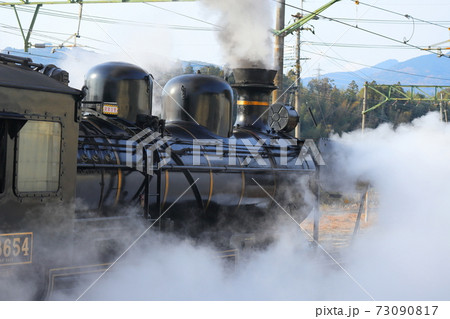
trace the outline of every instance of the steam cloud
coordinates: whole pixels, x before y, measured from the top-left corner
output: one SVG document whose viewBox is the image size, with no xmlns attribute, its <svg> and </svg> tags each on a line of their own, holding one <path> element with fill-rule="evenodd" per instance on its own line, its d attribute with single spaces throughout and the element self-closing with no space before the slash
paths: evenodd
<svg viewBox="0 0 450 319">
<path fill-rule="evenodd" d="M 450 220 L 448 198 L 450 191 L 450 171 L 448 164 L 450 157 L 450 126 L 439 121 L 439 113 L 431 113 L 407 125 L 403 125 L 395 130 L 390 125 L 383 125 L 362 135 L 358 131 L 335 139 L 342 146 L 341 153 L 346 155 L 340 159 L 341 166 L 347 169 L 341 173 L 352 178 L 367 178 L 378 192 L 380 199 L 378 226 L 365 238 L 360 240 L 349 255 L 351 270 L 371 292 L 376 299 L 413 300 L 440 300 L 448 298 L 448 289 L 450 278 L 447 274 L 446 266 L 450 261 L 450 237 L 447 227 Z"/>
<path fill-rule="evenodd" d="M 217 16 L 217 24 L 221 26 L 218 36 L 223 52 L 224 59 L 234 68 L 239 67 L 254 67 L 271 68 L 273 64 L 272 59 L 273 46 L 272 43 L 273 36 L 270 31 L 273 25 L 273 11 L 271 0 L 230 0 L 226 1 L 218 0 L 202 0 L 202 2 L 208 10 L 208 14 Z"/>
<path fill-rule="evenodd" d="M 135 249 L 83 297 L 83 299 L 106 300 L 367 300 L 373 298 L 379 300 L 447 300 L 450 283 L 447 267 L 450 261 L 450 248 L 448 196 L 450 192 L 450 170 L 448 164 L 450 157 L 450 126 L 439 121 L 437 114 L 432 113 L 407 125 L 402 125 L 395 129 L 386 124 L 363 134 L 356 132 L 332 137 L 339 154 L 336 160 L 340 168 L 336 173 L 341 179 L 350 183 L 358 179 L 368 180 L 379 194 L 378 223 L 367 232 L 358 237 L 355 244 L 343 252 L 344 267 L 368 293 L 366 293 L 338 267 L 331 267 L 331 260 L 312 250 L 307 243 L 304 235 L 292 221 L 278 228 L 279 239 L 265 251 L 255 251 L 241 260 L 233 271 L 227 271 L 220 259 L 215 256 L 214 250 L 205 245 L 201 246 L 165 235 L 152 235 L 140 249 Z"/>
</svg>

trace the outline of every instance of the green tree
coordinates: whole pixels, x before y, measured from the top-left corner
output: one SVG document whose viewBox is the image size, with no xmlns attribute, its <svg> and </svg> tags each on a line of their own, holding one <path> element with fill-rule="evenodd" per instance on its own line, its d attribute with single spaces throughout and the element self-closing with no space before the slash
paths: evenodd
<svg viewBox="0 0 450 319">
<path fill-rule="evenodd" d="M 189 63 L 184 69 L 184 74 L 193 74 L 194 72 L 194 70 L 191 64 Z"/>
<path fill-rule="evenodd" d="M 211 65 L 207 65 L 209 66 L 204 66 L 199 69 L 201 70 L 199 70 L 201 74 L 210 75 L 212 75 L 222 77 L 224 76 L 224 74 L 223 70 L 219 67 Z"/>
</svg>

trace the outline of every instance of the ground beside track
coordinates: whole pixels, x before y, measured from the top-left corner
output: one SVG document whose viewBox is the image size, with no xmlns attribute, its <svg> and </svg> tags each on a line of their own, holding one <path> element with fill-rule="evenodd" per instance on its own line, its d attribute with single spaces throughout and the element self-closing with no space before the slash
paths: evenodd
<svg viewBox="0 0 450 319">
<path fill-rule="evenodd" d="M 334 200 L 327 198 L 321 202 L 320 207 L 319 232 L 319 242 L 323 247 L 331 252 L 338 252 L 351 244 L 352 240 L 360 204 L 359 200 L 361 195 L 359 194 L 351 194 L 353 195 L 344 196 Z M 367 218 L 366 216 L 364 206 L 360 221 L 360 227 L 356 236 L 353 240 L 358 240 L 358 234 L 362 234 L 377 223 L 377 206 L 376 193 L 370 192 L 368 200 Z M 313 231 L 313 213 L 305 220 L 300 224 L 312 237 Z"/>
</svg>

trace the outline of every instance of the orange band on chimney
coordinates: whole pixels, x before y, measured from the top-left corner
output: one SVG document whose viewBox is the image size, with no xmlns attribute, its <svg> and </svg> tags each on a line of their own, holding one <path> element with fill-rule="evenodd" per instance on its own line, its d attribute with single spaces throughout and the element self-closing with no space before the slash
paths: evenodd
<svg viewBox="0 0 450 319">
<path fill-rule="evenodd" d="M 239 100 L 238 102 L 237 100 L 237 105 L 256 105 L 265 106 L 269 106 L 269 104 L 268 102 L 258 101 L 251 101 Z"/>
</svg>

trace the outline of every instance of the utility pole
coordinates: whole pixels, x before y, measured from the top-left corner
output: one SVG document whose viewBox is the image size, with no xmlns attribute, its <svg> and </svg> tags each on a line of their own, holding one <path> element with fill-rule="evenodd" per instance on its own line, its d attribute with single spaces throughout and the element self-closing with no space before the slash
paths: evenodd
<svg viewBox="0 0 450 319">
<path fill-rule="evenodd" d="M 317 70 L 316 68 L 317 74 L 317 79 L 320 80 L 322 68 L 321 70 L 320 65 L 319 63 Z"/>
<path fill-rule="evenodd" d="M 297 59 L 296 57 L 297 86 L 295 104 L 295 109 L 298 115 L 299 113 L 300 115 L 301 99 L 301 45 L 301 32 L 302 28 L 299 28 L 297 32 Z M 295 131 L 295 137 L 300 139 L 301 135 L 301 125 L 299 121 Z M 303 0 L 301 0 L 300 4 L 300 8 L 302 12 L 298 13 L 298 18 L 296 19 L 300 19 L 304 16 L 303 13 Z"/>
<path fill-rule="evenodd" d="M 275 79 L 275 83 L 278 87 L 278 90 L 273 91 L 272 100 L 273 103 L 276 102 L 282 89 L 283 73 L 284 44 L 284 37 L 292 33 L 302 27 L 306 23 L 331 6 L 341 0 L 332 0 L 318 9 L 308 14 L 307 16 L 303 17 L 294 23 L 284 28 L 285 20 L 285 0 L 278 0 L 278 5 L 276 13 L 276 30 L 274 30 L 275 40 L 275 52 L 274 56 L 277 70 L 278 71 L 277 75 Z M 140 1 L 138 0 L 132 0 L 135 1 Z"/>
<path fill-rule="evenodd" d="M 363 102 L 362 121 L 362 128 L 361 126 L 362 133 L 364 133 L 365 127 L 365 119 L 366 115 L 365 112 L 367 108 L 367 88 L 368 84 L 367 80 L 364 84 L 363 97 Z M 365 191 L 364 199 L 365 219 L 366 224 L 368 221 L 368 212 L 369 192 L 369 186 L 368 186 Z"/>
<path fill-rule="evenodd" d="M 273 91 L 272 98 L 272 103 L 274 103 L 278 100 L 280 93 L 283 89 L 282 85 L 283 81 L 283 72 L 284 64 L 283 66 L 284 52 L 284 35 L 278 33 L 275 37 L 275 60 L 277 72 L 274 83 L 279 89 Z M 276 30 L 283 30 L 285 25 L 285 0 L 280 0 L 277 7 L 276 16 Z"/>
<path fill-rule="evenodd" d="M 366 81 L 364 85 L 363 98 L 363 102 L 362 119 L 362 132 L 364 132 L 365 126 L 365 121 L 366 113 L 365 115 L 367 108 L 367 88 L 368 82 Z"/>
<path fill-rule="evenodd" d="M 297 88 L 295 92 L 295 109 L 298 115 L 299 113 L 300 115 L 301 95 L 301 40 L 301 32 L 302 28 L 297 29 L 297 34 L 296 57 L 296 74 Z M 299 122 L 295 130 L 295 136 L 296 138 L 300 138 L 301 134 L 300 122 Z M 295 17 L 297 21 L 303 17 L 302 13 L 296 13 L 298 14 L 293 17 Z M 301 2 L 301 10 L 303 7 L 303 0 Z"/>
</svg>

